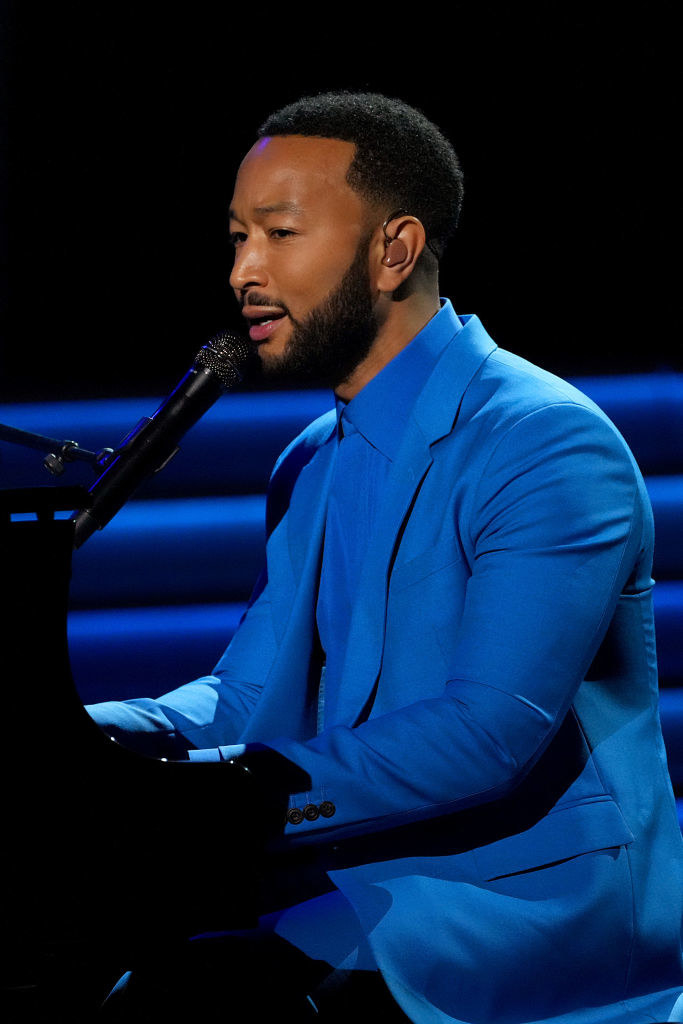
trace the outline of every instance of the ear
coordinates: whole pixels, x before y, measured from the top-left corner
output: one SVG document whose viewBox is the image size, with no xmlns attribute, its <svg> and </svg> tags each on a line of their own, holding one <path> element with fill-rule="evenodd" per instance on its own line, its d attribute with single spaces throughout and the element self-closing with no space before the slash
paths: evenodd
<svg viewBox="0 0 683 1024">
<path fill-rule="evenodd" d="M 386 224 L 386 235 L 383 227 L 379 229 L 371 247 L 371 269 L 376 289 L 381 292 L 392 293 L 409 278 L 415 268 L 418 259 L 426 244 L 426 233 L 420 220 L 408 214 L 400 214 Z"/>
</svg>

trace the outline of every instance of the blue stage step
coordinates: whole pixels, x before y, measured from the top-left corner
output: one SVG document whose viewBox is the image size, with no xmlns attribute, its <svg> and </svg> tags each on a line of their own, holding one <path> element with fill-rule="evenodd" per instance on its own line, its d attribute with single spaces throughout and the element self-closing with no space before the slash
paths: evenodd
<svg viewBox="0 0 683 1024">
<path fill-rule="evenodd" d="M 329 390 L 235 393 L 222 397 L 185 436 L 180 452 L 162 472 L 144 484 L 143 497 L 207 494 L 254 493 L 264 490 L 276 456 L 309 422 L 334 406 Z M 572 382 L 602 408 L 624 435 L 645 475 L 683 474 L 683 373 L 652 374 L 577 379 Z M 90 451 L 116 446 L 142 417 L 152 415 L 162 399 L 152 397 L 107 400 L 10 404 L 0 405 L 0 423 L 62 440 L 71 438 Z M 50 481 L 39 454 L 0 442 L 0 478 L 3 486 L 23 486 Z M 69 483 L 93 480 L 89 467 L 71 465 L 68 471 Z"/>
</svg>

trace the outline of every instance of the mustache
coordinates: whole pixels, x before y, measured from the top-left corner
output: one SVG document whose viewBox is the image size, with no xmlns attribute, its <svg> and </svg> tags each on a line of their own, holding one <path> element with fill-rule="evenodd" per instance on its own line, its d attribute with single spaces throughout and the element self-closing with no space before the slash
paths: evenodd
<svg viewBox="0 0 683 1024">
<path fill-rule="evenodd" d="M 283 302 L 274 299 L 266 295 L 261 295 L 254 293 L 247 293 L 240 301 L 240 308 L 247 306 L 275 308 L 281 309 L 286 315 L 290 316 L 288 308 Z"/>
</svg>

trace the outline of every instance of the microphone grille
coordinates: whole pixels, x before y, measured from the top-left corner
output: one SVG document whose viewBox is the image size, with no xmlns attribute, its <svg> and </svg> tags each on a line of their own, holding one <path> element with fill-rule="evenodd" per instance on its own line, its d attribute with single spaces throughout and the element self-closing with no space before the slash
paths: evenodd
<svg viewBox="0 0 683 1024">
<path fill-rule="evenodd" d="M 195 362 L 216 374 L 224 388 L 232 387 L 242 379 L 242 370 L 250 354 L 250 347 L 246 339 L 235 333 L 228 331 L 222 331 L 217 334 L 205 345 L 200 349 L 195 358 Z"/>
</svg>

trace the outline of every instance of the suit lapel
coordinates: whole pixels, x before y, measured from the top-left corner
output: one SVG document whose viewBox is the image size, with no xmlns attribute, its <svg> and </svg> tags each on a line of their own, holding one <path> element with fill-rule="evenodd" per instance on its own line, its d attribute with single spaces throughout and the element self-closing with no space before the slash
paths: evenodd
<svg viewBox="0 0 683 1024">
<path fill-rule="evenodd" d="M 267 547 L 270 584 L 272 591 L 274 626 L 278 640 L 282 639 L 290 624 L 290 619 L 303 591 L 308 595 L 312 587 L 317 591 L 328 495 L 336 450 L 336 437 L 334 427 L 327 439 L 299 473 L 293 489 L 289 508 L 269 539 Z"/>
<path fill-rule="evenodd" d="M 399 456 L 391 469 L 378 516 L 376 533 L 369 547 L 359 584 L 358 595 L 352 616 L 342 678 L 343 686 L 335 689 L 327 688 L 325 704 L 325 725 L 344 724 L 350 726 L 356 722 L 371 694 L 379 674 L 383 649 L 388 581 L 396 542 L 422 481 L 432 462 L 428 444 L 415 424 L 411 423 Z"/>
<path fill-rule="evenodd" d="M 496 347 L 476 317 L 467 317 L 463 328 L 446 348 L 415 405 L 396 459 L 391 469 L 377 520 L 377 528 L 364 565 L 351 624 L 343 674 L 343 686 L 334 692 L 327 688 L 325 704 L 325 726 L 340 724 L 351 726 L 362 720 L 380 674 L 384 642 L 388 585 L 397 546 L 405 519 L 410 515 L 423 481 L 433 461 L 432 446 L 454 429 L 467 386 L 484 361 Z"/>
<path fill-rule="evenodd" d="M 314 731 L 316 689 L 319 680 L 312 657 L 316 627 L 315 617 L 327 499 L 334 460 L 336 439 L 334 431 L 298 474 L 287 512 L 273 531 L 267 545 L 269 573 L 268 583 L 274 629 L 280 646 L 279 655 L 272 667 L 261 697 L 241 738 L 242 742 L 265 740 L 281 735 L 306 740 Z"/>
</svg>

